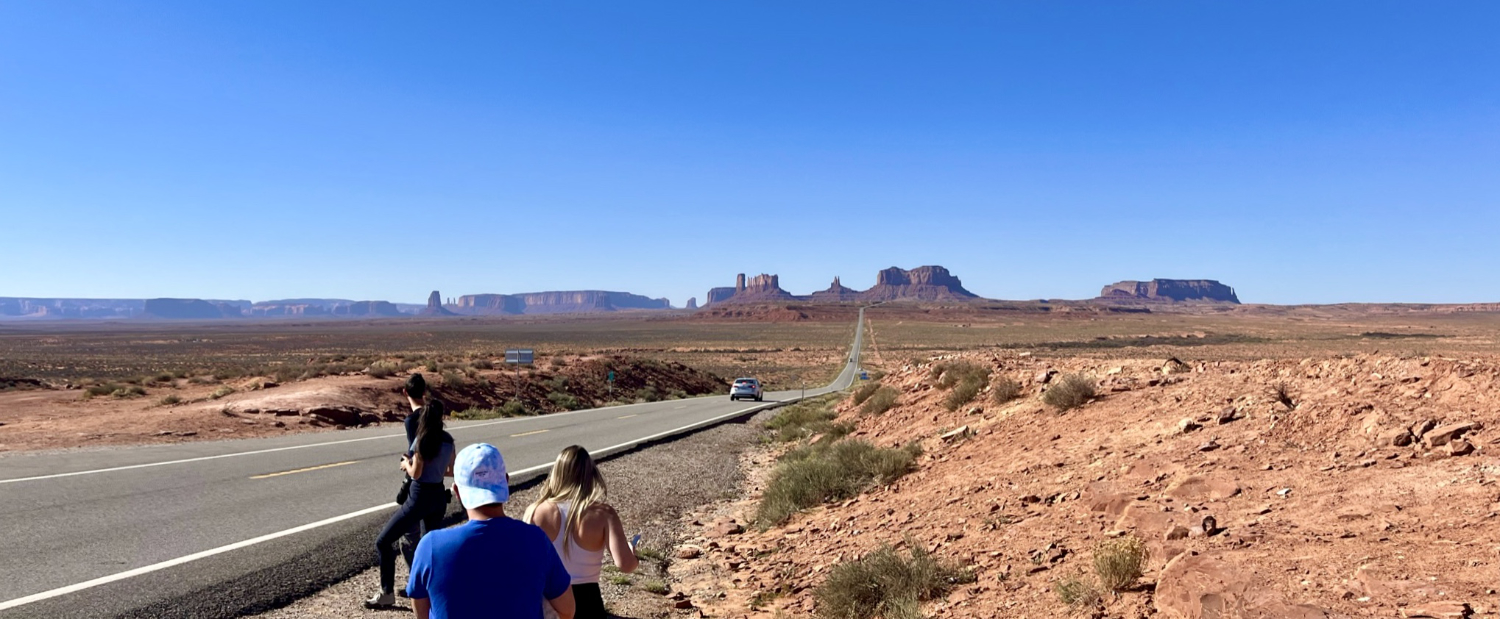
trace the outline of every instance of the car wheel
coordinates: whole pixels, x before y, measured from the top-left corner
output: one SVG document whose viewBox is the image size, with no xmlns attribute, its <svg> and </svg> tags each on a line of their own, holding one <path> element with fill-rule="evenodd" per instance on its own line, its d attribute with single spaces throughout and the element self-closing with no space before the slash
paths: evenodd
<svg viewBox="0 0 1500 619">
<path fill-rule="evenodd" d="M 763 401 L 763 397 L 758 396 L 757 398 L 756 396 L 756 401 L 759 402 Z"/>
</svg>

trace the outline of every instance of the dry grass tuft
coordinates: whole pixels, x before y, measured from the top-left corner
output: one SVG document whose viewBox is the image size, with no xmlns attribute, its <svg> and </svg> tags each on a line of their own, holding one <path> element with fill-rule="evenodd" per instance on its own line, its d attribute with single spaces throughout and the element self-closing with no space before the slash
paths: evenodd
<svg viewBox="0 0 1500 619">
<path fill-rule="evenodd" d="M 819 616 L 835 619 L 863 619 L 874 615 L 889 619 L 916 619 L 920 617 L 919 601 L 936 598 L 958 583 L 973 582 L 973 575 L 955 566 L 940 563 L 930 553 L 910 543 L 911 549 L 906 557 L 890 546 L 883 546 L 860 559 L 835 565 L 829 572 L 826 581 L 815 590 Z"/>
<path fill-rule="evenodd" d="M 1022 389 L 1022 385 L 1017 381 L 1008 377 L 1002 377 L 995 382 L 991 388 L 991 397 L 995 404 L 1005 404 L 1020 397 Z"/>
<path fill-rule="evenodd" d="M 1082 405 L 1095 397 L 1096 393 L 1093 379 L 1081 374 L 1069 374 L 1062 377 L 1045 392 L 1042 398 L 1045 403 L 1061 410 L 1069 410 Z"/>
<path fill-rule="evenodd" d="M 895 389 L 888 386 L 881 386 L 870 396 L 865 401 L 860 409 L 861 414 L 868 415 L 876 415 L 881 414 L 889 410 L 897 403 L 899 396 L 899 392 Z"/>
<path fill-rule="evenodd" d="M 1134 536 L 1126 536 L 1116 539 L 1106 540 L 1096 548 L 1093 558 L 1093 566 L 1100 585 L 1111 591 L 1119 591 L 1127 589 L 1135 584 L 1142 575 L 1149 558 L 1149 551 L 1144 541 Z"/>
</svg>

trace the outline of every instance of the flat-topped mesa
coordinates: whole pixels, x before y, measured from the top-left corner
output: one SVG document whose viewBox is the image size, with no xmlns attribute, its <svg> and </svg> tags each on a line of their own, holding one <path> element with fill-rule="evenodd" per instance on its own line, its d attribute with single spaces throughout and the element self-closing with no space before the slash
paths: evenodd
<svg viewBox="0 0 1500 619">
<path fill-rule="evenodd" d="M 458 314 L 445 308 L 439 291 L 432 291 L 429 296 L 426 306 L 418 312 L 419 315 L 426 316 L 456 316 Z"/>
<path fill-rule="evenodd" d="M 181 299 L 159 298 L 146 300 L 144 304 L 144 315 L 155 318 L 192 320 L 203 319 L 238 318 L 244 316 L 240 306 L 229 302 L 213 302 L 200 299 Z"/>
<path fill-rule="evenodd" d="M 1105 286 L 1101 291 L 1100 298 L 1113 300 L 1188 301 L 1196 301 L 1240 303 L 1233 288 L 1214 280 L 1196 280 L 1154 279 L 1147 282 L 1128 280 Z"/>
<path fill-rule="evenodd" d="M 331 309 L 331 314 L 337 316 L 362 317 L 390 317 L 407 315 L 402 312 L 392 303 L 385 301 L 357 301 L 352 303 L 334 305 Z"/>
<path fill-rule="evenodd" d="M 669 300 L 665 298 L 654 299 L 632 293 L 593 290 L 589 291 L 558 291 L 512 294 L 486 294 L 466 295 L 459 297 L 453 307 L 461 314 L 492 315 L 549 314 L 608 312 L 631 310 L 651 310 L 672 309 Z"/>
<path fill-rule="evenodd" d="M 860 299 L 868 301 L 888 301 L 902 299 L 910 299 L 926 301 L 966 300 L 978 297 L 962 287 L 962 282 L 945 268 L 940 266 L 930 265 L 908 270 L 893 267 L 879 271 L 876 286 L 860 294 Z"/>
<path fill-rule="evenodd" d="M 795 296 L 780 288 L 778 275 L 766 274 L 761 274 L 747 280 L 746 275 L 742 273 L 736 275 L 736 284 L 734 288 L 723 287 L 711 289 L 707 296 L 707 305 L 729 301 L 740 302 L 747 302 L 797 300 Z"/>
<path fill-rule="evenodd" d="M 692 310 L 698 309 L 696 297 L 689 297 L 685 305 L 685 309 Z"/>
<path fill-rule="evenodd" d="M 839 277 L 835 276 L 829 288 L 821 291 L 815 292 L 810 295 L 810 300 L 817 302 L 846 302 L 857 301 L 860 295 L 859 291 L 843 286 L 840 281 Z"/>
</svg>

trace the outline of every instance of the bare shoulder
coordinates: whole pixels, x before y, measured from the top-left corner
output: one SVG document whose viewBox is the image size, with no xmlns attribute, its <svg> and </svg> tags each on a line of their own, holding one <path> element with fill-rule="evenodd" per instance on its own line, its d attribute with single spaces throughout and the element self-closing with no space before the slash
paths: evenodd
<svg viewBox="0 0 1500 619">
<path fill-rule="evenodd" d="M 604 520 L 618 518 L 618 514 L 615 508 L 608 504 L 603 502 L 591 504 L 584 514 L 584 518 L 590 520 Z"/>
</svg>

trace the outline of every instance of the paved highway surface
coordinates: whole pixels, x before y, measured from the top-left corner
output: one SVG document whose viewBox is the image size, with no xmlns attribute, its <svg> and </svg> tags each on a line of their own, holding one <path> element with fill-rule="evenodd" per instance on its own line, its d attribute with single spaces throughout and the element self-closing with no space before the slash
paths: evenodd
<svg viewBox="0 0 1500 619">
<path fill-rule="evenodd" d="M 395 465 L 405 440 L 399 423 L 374 428 L 270 438 L 10 455 L 0 462 L 0 617 L 226 617 L 273 608 L 361 571 L 374 563 L 373 537 L 395 506 L 391 501 L 400 478 Z M 501 448 L 516 484 L 544 473 L 562 447 L 579 443 L 601 457 L 746 415 L 799 398 L 801 391 L 767 392 L 765 403 L 733 402 L 722 396 L 629 405 L 524 418 L 453 423 L 448 426 L 460 446 L 487 441 Z M 855 379 L 863 331 L 857 327 L 849 361 L 832 385 L 805 391 L 810 396 L 847 388 Z"/>
</svg>

